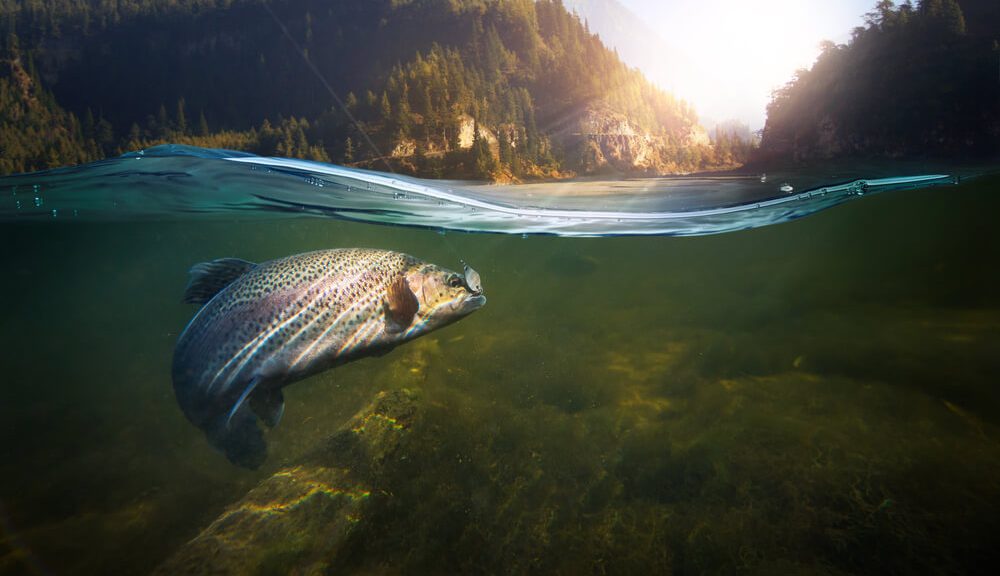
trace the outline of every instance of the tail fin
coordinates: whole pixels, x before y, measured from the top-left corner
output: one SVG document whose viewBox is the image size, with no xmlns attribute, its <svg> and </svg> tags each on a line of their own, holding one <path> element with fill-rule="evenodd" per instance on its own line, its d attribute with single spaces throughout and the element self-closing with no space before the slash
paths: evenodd
<svg viewBox="0 0 1000 576">
<path fill-rule="evenodd" d="M 257 416 L 245 405 L 238 408 L 232 416 L 220 415 L 212 426 L 208 427 L 205 431 L 210 444 L 225 454 L 232 463 L 248 469 L 257 469 L 267 458 L 267 447 L 262 433 L 257 423 Z"/>
</svg>

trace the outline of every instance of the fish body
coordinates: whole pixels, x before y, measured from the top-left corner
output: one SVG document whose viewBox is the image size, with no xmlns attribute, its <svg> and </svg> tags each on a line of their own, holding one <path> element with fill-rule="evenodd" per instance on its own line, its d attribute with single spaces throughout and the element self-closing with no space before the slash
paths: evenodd
<svg viewBox="0 0 1000 576">
<path fill-rule="evenodd" d="M 283 410 L 282 388 L 298 380 L 359 358 L 384 354 L 400 344 L 460 319 L 486 304 L 477 274 L 475 288 L 470 288 L 464 276 L 399 252 L 371 249 L 335 249 L 299 254 L 259 264 L 228 258 L 194 265 L 184 299 L 190 303 L 205 303 L 178 339 L 174 353 L 172 375 L 177 401 L 188 419 L 204 431 L 211 444 L 225 453 L 233 463 L 254 469 L 266 459 L 266 444 L 257 423 L 258 417 L 271 427 L 279 423 Z"/>
</svg>

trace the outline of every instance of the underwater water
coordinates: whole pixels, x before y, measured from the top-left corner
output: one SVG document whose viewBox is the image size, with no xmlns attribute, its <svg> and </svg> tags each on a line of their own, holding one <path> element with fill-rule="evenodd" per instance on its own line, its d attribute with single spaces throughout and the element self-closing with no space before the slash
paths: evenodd
<svg viewBox="0 0 1000 576">
<path fill-rule="evenodd" d="M 455 198 L 421 197 L 420 182 L 369 190 L 345 204 L 345 175 L 220 160 L 248 173 L 219 175 L 210 158 L 165 154 L 176 166 L 126 173 L 111 160 L 94 169 L 0 178 L 0 236 L 4 249 L 0 338 L 3 361 L 0 412 L 0 574 L 291 573 L 972 573 L 993 571 L 1000 528 L 1000 286 L 999 179 L 994 175 L 964 180 L 949 171 L 778 174 L 760 178 L 577 183 L 594 193 L 571 198 L 540 185 L 511 189 L 453 184 Z M 170 366 L 174 343 L 196 308 L 180 301 L 191 264 L 227 255 L 261 261 L 310 250 L 351 245 L 399 250 L 456 270 L 464 260 L 479 270 L 489 301 L 481 311 L 386 354 L 348 364 L 287 387 L 284 420 L 267 434 L 271 456 L 256 472 L 234 467 L 182 416 L 172 392 Z M 614 188 L 626 188 L 626 210 L 614 203 Z M 644 217 L 598 214 L 611 208 Z M 268 199 L 249 199 L 248 186 Z"/>
</svg>

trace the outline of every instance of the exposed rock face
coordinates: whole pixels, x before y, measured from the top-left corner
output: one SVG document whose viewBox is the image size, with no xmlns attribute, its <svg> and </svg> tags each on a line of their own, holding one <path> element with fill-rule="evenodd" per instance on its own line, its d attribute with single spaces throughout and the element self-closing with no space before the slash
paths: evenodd
<svg viewBox="0 0 1000 576">
<path fill-rule="evenodd" d="M 412 139 L 405 139 L 398 142 L 390 153 L 390 156 L 394 158 L 408 157 L 413 155 L 416 150 L 416 142 Z"/>
<path fill-rule="evenodd" d="M 238 502 L 230 506 L 212 523 L 154 571 L 154 575 L 253 574 L 262 572 L 312 574 L 324 573 L 352 531 L 380 495 L 375 482 L 385 464 L 393 458 L 402 438 L 414 423 L 417 413 L 412 395 L 405 391 L 383 392 L 321 447 L 297 465 L 281 469 L 249 492 Z"/>
<path fill-rule="evenodd" d="M 691 126 L 688 132 L 686 140 L 688 145 L 699 146 L 711 146 L 711 139 L 708 133 L 703 126 L 698 124 Z"/>
<path fill-rule="evenodd" d="M 577 130 L 566 138 L 567 148 L 579 150 L 578 160 L 580 172 L 589 173 L 611 171 L 625 173 L 661 174 L 675 172 L 676 168 L 668 159 L 666 152 L 668 144 L 663 137 L 643 132 L 638 128 L 623 114 L 604 108 L 594 108 L 586 111 L 580 118 Z M 710 149 L 711 143 L 707 132 L 699 125 L 689 127 L 684 137 L 673 145 L 683 147 L 700 147 Z"/>
<path fill-rule="evenodd" d="M 610 168 L 621 172 L 654 170 L 659 159 L 652 136 L 645 134 L 639 134 L 624 115 L 608 111 L 588 110 L 581 120 L 579 127 L 579 135 L 583 140 L 584 151 L 581 168 L 588 173 Z"/>
<path fill-rule="evenodd" d="M 459 148 L 463 149 L 467 149 L 472 147 L 474 141 L 476 125 L 475 120 L 470 116 L 466 114 L 462 114 L 459 118 L 459 131 L 458 140 Z M 479 137 L 486 140 L 489 144 L 491 149 L 495 150 L 498 145 L 497 137 L 488 129 L 481 125 L 478 126 Z"/>
</svg>

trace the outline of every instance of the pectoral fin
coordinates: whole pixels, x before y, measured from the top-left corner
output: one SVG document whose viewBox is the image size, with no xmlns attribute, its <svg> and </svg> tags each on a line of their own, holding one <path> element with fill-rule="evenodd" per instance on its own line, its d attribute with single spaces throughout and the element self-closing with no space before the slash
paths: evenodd
<svg viewBox="0 0 1000 576">
<path fill-rule="evenodd" d="M 390 285 L 387 291 L 387 300 L 385 305 L 386 319 L 386 330 L 391 334 L 400 333 L 410 326 L 419 307 L 419 301 L 410 288 L 405 276 L 399 275 Z"/>
<path fill-rule="evenodd" d="M 228 413 L 225 423 L 227 427 L 230 425 L 234 417 L 240 410 L 246 400 L 253 392 L 256 388 L 259 382 L 259 378 L 253 378 L 246 386 Z"/>
</svg>

